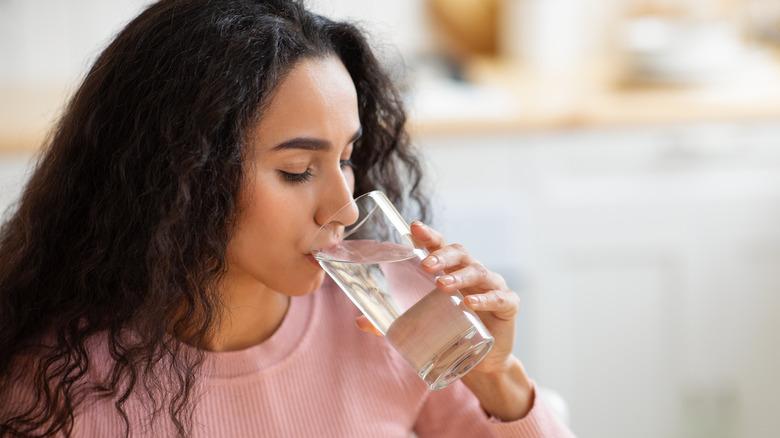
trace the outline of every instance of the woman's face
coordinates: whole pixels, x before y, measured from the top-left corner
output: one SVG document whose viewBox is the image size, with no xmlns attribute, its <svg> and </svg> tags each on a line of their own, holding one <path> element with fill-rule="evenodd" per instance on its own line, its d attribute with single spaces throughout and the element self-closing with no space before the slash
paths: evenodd
<svg viewBox="0 0 780 438">
<path fill-rule="evenodd" d="M 309 244 L 317 230 L 335 213 L 352 199 L 354 188 L 354 177 L 349 161 L 354 144 L 361 132 L 355 86 L 340 59 L 333 57 L 304 59 L 295 66 L 280 85 L 252 136 L 252 144 L 247 158 L 244 187 L 238 201 L 241 212 L 240 220 L 228 245 L 228 281 L 232 287 L 265 288 L 287 295 L 303 295 L 314 291 L 322 282 L 325 274 L 309 253 Z M 339 218 L 348 223 L 355 221 L 354 217 Z"/>
</svg>

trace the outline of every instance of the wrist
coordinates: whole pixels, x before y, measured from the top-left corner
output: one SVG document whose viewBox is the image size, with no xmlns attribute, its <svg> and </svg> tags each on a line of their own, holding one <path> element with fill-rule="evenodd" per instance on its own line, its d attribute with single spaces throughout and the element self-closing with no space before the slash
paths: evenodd
<svg viewBox="0 0 780 438">
<path fill-rule="evenodd" d="M 503 366 L 491 372 L 482 372 L 474 369 L 462 378 L 463 383 L 475 394 L 486 413 L 503 421 L 513 421 L 518 420 L 526 416 L 533 406 L 535 397 L 533 385 L 528 377 L 520 360 L 511 355 Z"/>
</svg>

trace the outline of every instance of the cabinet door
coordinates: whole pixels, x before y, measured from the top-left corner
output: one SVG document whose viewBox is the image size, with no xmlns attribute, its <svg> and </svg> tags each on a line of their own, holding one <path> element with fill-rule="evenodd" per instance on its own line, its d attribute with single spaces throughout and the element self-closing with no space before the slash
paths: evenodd
<svg viewBox="0 0 780 438">
<path fill-rule="evenodd" d="M 680 261 L 654 248 L 609 245 L 576 251 L 566 251 L 548 266 L 553 271 L 538 283 L 536 304 L 533 313 L 535 378 L 560 392 L 569 404 L 571 425 L 580 437 L 673 437 L 674 417 L 680 406 L 675 396 L 677 368 L 681 362 L 679 356 L 681 343 L 675 327 L 679 322 L 683 288 Z"/>
<path fill-rule="evenodd" d="M 531 293 L 536 295 L 533 326 L 535 330 L 531 361 L 540 380 L 559 390 L 570 403 L 572 425 L 582 437 L 657 436 L 704 437 L 769 437 L 777 422 L 772 417 L 756 415 L 773 405 L 767 391 L 756 391 L 757 381 L 767 388 L 776 388 L 780 380 L 763 365 L 777 363 L 780 330 L 756 334 L 756 324 L 770 330 L 777 327 L 765 316 L 768 308 L 776 309 L 777 286 L 772 265 L 780 240 L 780 162 L 775 148 L 766 148 L 765 136 L 755 136 L 752 128 L 692 127 L 651 133 L 628 132 L 622 142 L 619 135 L 591 136 L 554 142 L 540 152 L 539 202 L 536 206 L 537 280 Z M 762 252 L 753 249 L 762 241 Z"/>
<path fill-rule="evenodd" d="M 780 175 L 780 129 L 776 126 L 727 125 L 670 127 L 644 130 L 588 131 L 448 140 L 427 143 L 434 165 L 441 210 L 459 212 L 442 217 L 444 228 L 469 247 L 470 241 L 487 266 L 503 272 L 525 303 L 518 321 L 516 352 L 538 383 L 558 391 L 568 403 L 572 428 L 580 437 L 770 437 L 780 426 L 772 398 L 780 389 L 780 378 L 775 371 L 780 363 L 780 328 L 775 320 L 780 292 Z M 492 175 L 480 166 L 496 170 Z"/>
</svg>

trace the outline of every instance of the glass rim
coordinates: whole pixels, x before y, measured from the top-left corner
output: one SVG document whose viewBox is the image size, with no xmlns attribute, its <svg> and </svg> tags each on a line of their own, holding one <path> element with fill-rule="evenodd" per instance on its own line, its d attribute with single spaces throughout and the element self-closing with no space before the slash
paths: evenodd
<svg viewBox="0 0 780 438">
<path fill-rule="evenodd" d="M 383 191 L 377 189 L 366 192 L 352 199 L 346 204 L 333 213 L 323 225 L 319 227 L 317 231 L 314 235 L 309 246 L 309 252 L 313 257 L 317 258 L 317 254 L 322 252 L 327 249 L 324 245 L 317 249 L 315 247 L 318 242 L 318 237 L 321 237 L 322 233 L 329 233 L 334 234 L 332 224 L 339 221 L 335 220 L 343 211 L 354 204 L 358 214 L 357 220 L 349 225 L 340 225 L 343 235 L 336 239 L 339 242 L 346 240 L 360 230 L 363 225 L 376 214 L 382 214 L 386 217 L 396 230 L 405 230 L 411 241 L 411 232 L 410 227 Z M 374 204 L 366 207 L 366 198 L 370 198 Z M 411 243 L 410 248 L 416 248 Z"/>
</svg>

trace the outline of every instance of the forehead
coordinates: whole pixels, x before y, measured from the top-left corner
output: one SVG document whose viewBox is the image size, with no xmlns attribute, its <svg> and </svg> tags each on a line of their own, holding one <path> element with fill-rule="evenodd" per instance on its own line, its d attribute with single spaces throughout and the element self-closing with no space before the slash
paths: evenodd
<svg viewBox="0 0 780 438">
<path fill-rule="evenodd" d="M 293 68 L 279 85 L 256 126 L 254 138 L 255 146 L 260 152 L 271 149 L 275 146 L 293 137 L 305 137 L 331 139 L 338 138 L 346 132 L 351 136 L 360 125 L 355 87 L 349 74 L 341 61 L 335 56 L 320 58 L 307 58 L 302 60 Z"/>
</svg>

